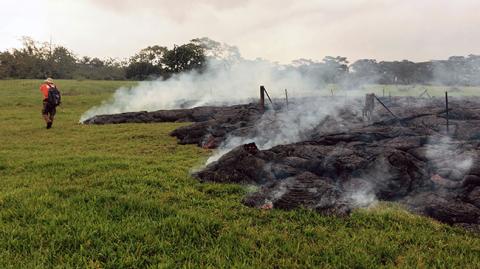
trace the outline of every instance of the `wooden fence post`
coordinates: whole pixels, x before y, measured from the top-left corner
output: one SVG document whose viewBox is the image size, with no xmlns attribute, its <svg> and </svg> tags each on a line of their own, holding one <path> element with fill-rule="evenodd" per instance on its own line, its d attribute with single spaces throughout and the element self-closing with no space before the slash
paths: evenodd
<svg viewBox="0 0 480 269">
<path fill-rule="evenodd" d="M 287 89 L 285 89 L 285 93 L 286 103 L 286 108 L 288 112 L 289 101 L 288 103 L 288 93 Z"/>
<path fill-rule="evenodd" d="M 260 104 L 259 102 L 260 107 L 260 111 L 263 112 L 265 111 L 265 89 L 263 85 L 261 86 L 260 87 Z"/>
<path fill-rule="evenodd" d="M 445 99 L 446 115 L 446 126 L 447 134 L 449 134 L 449 116 L 448 99 L 448 93 L 446 90 L 445 95 Z"/>
</svg>

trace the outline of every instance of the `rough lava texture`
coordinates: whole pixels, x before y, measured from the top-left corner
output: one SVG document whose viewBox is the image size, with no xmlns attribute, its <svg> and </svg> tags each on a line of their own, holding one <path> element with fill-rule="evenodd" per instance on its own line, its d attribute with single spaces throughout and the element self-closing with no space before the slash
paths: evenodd
<svg viewBox="0 0 480 269">
<path fill-rule="evenodd" d="M 309 141 L 277 146 L 267 150 L 259 150 L 254 143 L 239 146 L 194 175 L 202 181 L 227 182 L 259 185 L 259 190 L 246 196 L 243 201 L 246 205 L 262 208 L 269 203 L 273 208 L 288 209 L 300 207 L 310 208 L 324 214 L 346 215 L 354 208 L 365 206 L 377 200 L 395 201 L 404 205 L 413 212 L 429 216 L 443 222 L 468 227 L 480 225 L 480 161 L 479 157 L 480 129 L 480 104 L 472 101 L 451 102 L 449 113 L 449 133 L 446 132 L 446 114 L 441 100 L 433 100 L 419 106 L 413 106 L 409 109 L 391 104 L 391 108 L 397 118 L 381 111 L 376 111 L 378 121 L 360 126 L 352 123 L 350 131 L 331 133 L 322 132 L 313 134 Z"/>
<path fill-rule="evenodd" d="M 237 133 L 248 132 L 262 115 L 257 104 L 246 104 L 244 105 L 239 105 L 220 107 L 211 106 L 199 107 L 188 109 L 161 110 L 150 112 L 132 112 L 108 115 L 99 115 L 86 120 L 83 124 L 109 124 L 132 123 L 148 123 L 171 122 L 194 122 L 191 125 L 179 128 L 173 131 L 171 135 L 178 138 L 180 144 L 196 144 L 199 146 L 207 148 L 215 148 L 225 139 L 226 135 L 237 129 Z"/>
<path fill-rule="evenodd" d="M 382 98 L 395 117 L 377 103 L 372 122 L 364 122 L 361 117 L 362 100 L 353 101 L 333 117 L 322 118 L 314 128 L 305 131 L 303 142 L 281 145 L 262 151 L 253 143 L 238 146 L 194 175 L 202 181 L 249 184 L 257 185 L 259 190 L 244 197 L 244 204 L 252 207 L 290 209 L 301 207 L 310 208 L 323 214 L 345 216 L 354 208 L 366 206 L 378 200 L 399 202 L 413 212 L 431 217 L 443 222 L 478 229 L 480 222 L 480 163 L 479 154 L 480 132 L 480 100 L 473 98 L 466 100 L 451 99 L 449 113 L 449 131 L 446 127 L 446 114 L 443 99 Z M 88 124 L 100 124 L 134 122 L 190 121 L 195 123 L 172 131 L 172 135 L 178 137 L 181 144 L 195 144 L 208 148 L 215 148 L 229 136 L 255 136 L 259 127 L 258 123 L 263 115 L 256 104 L 249 104 L 226 107 L 201 107 L 190 109 L 168 110 L 97 116 L 84 122 Z M 273 123 L 263 128 L 272 128 L 271 133 L 282 127 Z"/>
</svg>

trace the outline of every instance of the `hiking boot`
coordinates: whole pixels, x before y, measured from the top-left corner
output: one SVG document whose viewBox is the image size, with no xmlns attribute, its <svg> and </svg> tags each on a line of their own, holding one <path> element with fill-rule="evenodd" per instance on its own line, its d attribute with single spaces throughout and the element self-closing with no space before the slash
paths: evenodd
<svg viewBox="0 0 480 269">
<path fill-rule="evenodd" d="M 52 122 L 48 122 L 46 128 L 46 129 L 50 129 L 52 126 Z"/>
</svg>

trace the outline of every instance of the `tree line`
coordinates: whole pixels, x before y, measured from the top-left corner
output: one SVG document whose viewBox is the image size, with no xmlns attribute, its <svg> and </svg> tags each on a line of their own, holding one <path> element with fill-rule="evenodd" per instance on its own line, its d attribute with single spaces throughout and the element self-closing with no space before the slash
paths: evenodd
<svg viewBox="0 0 480 269">
<path fill-rule="evenodd" d="M 111 58 L 105 59 L 84 56 L 79 58 L 68 48 L 51 44 L 46 42 L 41 43 L 25 36 L 22 41 L 23 47 L 0 52 L 0 79 L 14 78 L 23 79 L 42 79 L 48 77 L 53 77 L 59 79 L 86 79 L 109 80 L 122 80 L 126 79 L 139 80 L 161 77 L 168 78 L 173 74 L 195 69 L 200 71 L 206 66 L 205 48 L 200 44 L 200 39 L 195 39 L 188 43 L 171 48 L 155 45 L 143 49 L 133 56 L 125 60 L 119 60 Z"/>
<path fill-rule="evenodd" d="M 428 84 L 470 86 L 480 86 L 480 55 L 474 55 L 472 54 L 466 57 L 462 56 L 454 56 L 450 57 L 446 60 L 435 60 L 416 63 L 408 60 L 389 62 L 385 61 L 377 62 L 376 60 L 368 59 L 359 60 L 353 63 L 350 67 L 352 77 L 357 80 L 372 78 L 379 84 Z"/>
<path fill-rule="evenodd" d="M 23 38 L 23 47 L 0 52 L 0 79 L 13 78 L 26 78 L 41 79 L 48 77 L 67 79 L 134 80 L 146 80 L 160 77 L 166 79 L 177 73 L 194 70 L 202 73 L 207 67 L 207 62 L 212 59 L 221 59 L 226 65 L 243 60 L 237 48 L 208 38 L 198 38 L 182 45 L 174 45 L 172 49 L 165 46 L 154 45 L 146 47 L 128 59 L 120 60 L 110 58 L 102 59 L 95 57 L 78 57 L 70 50 L 62 46 L 54 46 L 49 43 L 41 43 L 29 38 Z M 336 57 L 328 56 L 319 61 L 308 59 L 298 59 L 287 65 L 276 65 L 279 69 L 299 72 L 302 75 L 317 79 L 321 83 L 355 83 L 404 84 L 427 84 L 473 86 L 480 86 L 480 55 L 469 55 L 465 56 L 453 56 L 445 60 L 435 60 L 423 62 L 401 61 L 378 61 L 374 59 L 361 59 L 350 64 L 346 57 Z"/>
<path fill-rule="evenodd" d="M 462 56 L 454 56 L 450 57 L 446 60 L 435 60 L 423 62 L 414 62 L 406 60 L 400 61 L 382 61 L 378 62 L 374 59 L 360 59 L 349 65 L 349 63 L 346 57 L 335 57 L 327 56 L 320 62 L 307 59 L 302 59 L 293 61 L 293 65 L 303 74 L 316 75 L 322 81 L 326 83 L 362 84 L 366 83 L 389 84 L 397 84 L 406 85 L 413 84 L 459 86 L 480 86 L 480 55 L 472 55 L 466 57 Z"/>
</svg>

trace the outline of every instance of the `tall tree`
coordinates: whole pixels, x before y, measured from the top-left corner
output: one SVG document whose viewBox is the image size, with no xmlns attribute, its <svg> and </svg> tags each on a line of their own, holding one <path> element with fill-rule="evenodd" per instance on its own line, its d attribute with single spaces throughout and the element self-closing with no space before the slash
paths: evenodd
<svg viewBox="0 0 480 269">
<path fill-rule="evenodd" d="M 160 66 L 161 64 L 162 59 L 164 55 L 168 50 L 167 48 L 162 46 L 155 45 L 153 46 L 149 46 L 141 50 L 129 60 L 132 62 L 138 62 L 149 63 L 155 66 Z"/>
<path fill-rule="evenodd" d="M 192 43 L 188 43 L 180 46 L 175 45 L 173 49 L 167 51 L 164 56 L 162 60 L 166 70 L 170 73 L 178 73 L 186 71 L 194 70 L 201 71 L 205 68 L 206 60 L 204 49 L 199 45 Z"/>
<path fill-rule="evenodd" d="M 219 42 L 206 37 L 199 38 L 193 39 L 190 42 L 201 47 L 204 51 L 205 57 L 228 62 L 234 62 L 238 61 L 242 59 L 239 50 L 236 46 L 232 46 L 228 44 Z"/>
<path fill-rule="evenodd" d="M 77 60 L 73 53 L 63 46 L 59 46 L 54 48 L 53 52 L 47 57 L 48 67 L 49 67 L 47 71 L 49 76 L 57 77 L 62 78 L 73 78 L 73 74 L 77 67 Z"/>
</svg>

